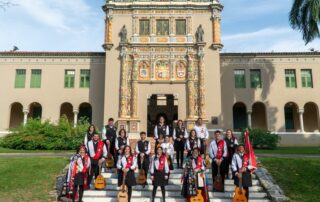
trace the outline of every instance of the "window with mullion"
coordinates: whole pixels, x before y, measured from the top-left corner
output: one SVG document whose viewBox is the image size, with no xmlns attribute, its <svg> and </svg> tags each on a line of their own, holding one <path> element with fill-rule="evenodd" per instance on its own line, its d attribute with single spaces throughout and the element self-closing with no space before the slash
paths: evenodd
<svg viewBox="0 0 320 202">
<path fill-rule="evenodd" d="M 26 70 L 24 69 L 16 69 L 15 85 L 15 88 L 25 88 L 26 72 Z"/>
<path fill-rule="evenodd" d="M 41 69 L 32 69 L 31 72 L 31 77 L 30 88 L 41 88 Z"/>
<path fill-rule="evenodd" d="M 251 88 L 262 88 L 261 77 L 261 73 L 260 69 L 252 69 L 251 71 L 250 69 L 250 74 Z"/>
<path fill-rule="evenodd" d="M 145 36 L 150 34 L 150 21 L 148 20 L 143 19 L 139 21 L 139 35 L 144 36 Z"/>
<path fill-rule="evenodd" d="M 170 35 L 169 34 L 169 20 L 164 20 L 160 19 L 162 20 L 157 20 L 156 23 L 156 31 L 157 35 L 162 36 Z"/>
<path fill-rule="evenodd" d="M 235 71 L 234 69 L 234 74 L 235 88 L 246 88 L 245 70 L 241 69 L 236 69 Z"/>
<path fill-rule="evenodd" d="M 73 70 L 65 70 L 65 80 L 64 87 L 67 88 L 74 88 L 75 75 L 75 71 Z"/>
<path fill-rule="evenodd" d="M 302 70 L 301 71 L 301 75 L 302 87 L 305 88 L 313 88 L 312 73 L 313 72 L 309 69 L 304 69 Z"/>
<path fill-rule="evenodd" d="M 178 19 L 180 20 L 176 20 L 176 35 L 186 35 L 186 20 L 182 19 Z"/>
<path fill-rule="evenodd" d="M 286 87 L 289 88 L 294 88 L 298 87 L 296 85 L 296 74 L 294 69 L 286 69 L 285 72 L 285 77 Z"/>
<path fill-rule="evenodd" d="M 90 86 L 90 70 L 81 70 L 80 73 L 80 88 L 89 88 Z"/>
</svg>

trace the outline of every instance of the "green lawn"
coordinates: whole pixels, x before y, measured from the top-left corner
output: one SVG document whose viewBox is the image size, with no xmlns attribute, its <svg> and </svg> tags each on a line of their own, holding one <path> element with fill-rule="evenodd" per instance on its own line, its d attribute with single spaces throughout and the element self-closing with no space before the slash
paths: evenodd
<svg viewBox="0 0 320 202">
<path fill-rule="evenodd" d="M 0 147 L 0 153 L 61 153 L 68 152 L 75 153 L 75 151 L 71 150 L 18 150 L 6 148 Z"/>
<path fill-rule="evenodd" d="M 320 185 L 319 181 L 320 171 L 320 159 L 306 159 L 270 158 L 260 158 L 263 164 L 269 171 L 288 197 L 294 202 L 313 202 L 320 201 Z"/>
<path fill-rule="evenodd" d="M 67 163 L 68 158 L 62 157 L 27 157 L 23 158 L 19 157 L 15 158 L 4 157 L 0 157 L 0 171 L 1 175 L 0 180 L 0 201 L 7 202 L 22 202 L 33 201 L 31 202 L 53 201 L 53 199 L 49 197 L 49 192 L 54 189 L 55 181 L 55 176 L 60 173 Z"/>
<path fill-rule="evenodd" d="M 307 154 L 320 155 L 320 147 L 280 147 L 278 148 L 273 150 L 261 149 L 254 149 L 254 152 L 258 154 L 261 153 L 280 154 Z"/>
</svg>

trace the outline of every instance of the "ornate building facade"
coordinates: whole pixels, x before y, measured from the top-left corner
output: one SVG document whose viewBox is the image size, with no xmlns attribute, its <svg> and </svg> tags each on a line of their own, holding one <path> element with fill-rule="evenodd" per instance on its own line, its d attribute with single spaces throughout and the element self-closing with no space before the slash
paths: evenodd
<svg viewBox="0 0 320 202">
<path fill-rule="evenodd" d="M 222 46 L 220 29 L 222 6 L 217 0 L 189 1 L 117 1 L 107 1 L 103 8 L 105 15 L 105 37 L 103 45 L 105 52 L 0 52 L 0 132 L 24 123 L 30 118 L 38 117 L 55 121 L 62 115 L 66 115 L 68 119 L 76 125 L 79 118 L 88 117 L 91 122 L 101 128 L 111 116 L 117 121 L 118 126 L 128 130 L 132 138 L 136 138 L 140 130 L 146 130 L 152 136 L 152 127 L 160 116 L 165 116 L 169 125 L 182 118 L 190 129 L 198 117 L 203 118 L 210 130 L 231 128 L 237 130 L 246 127 L 262 128 L 277 132 L 283 136 L 282 143 L 286 145 L 295 145 L 305 140 L 307 145 L 317 144 L 320 139 L 319 105 L 320 77 L 320 54 L 316 52 L 302 53 L 220 53 Z"/>
</svg>

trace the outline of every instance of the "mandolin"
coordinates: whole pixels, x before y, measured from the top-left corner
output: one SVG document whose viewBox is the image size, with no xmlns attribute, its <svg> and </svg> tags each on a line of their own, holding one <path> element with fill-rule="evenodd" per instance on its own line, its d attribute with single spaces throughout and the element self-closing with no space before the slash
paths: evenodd
<svg viewBox="0 0 320 202">
<path fill-rule="evenodd" d="M 105 189 L 106 185 L 106 182 L 104 178 L 101 174 L 101 166 L 99 166 L 99 174 L 96 179 L 95 182 L 95 189 L 100 189 L 98 190 Z"/>
<path fill-rule="evenodd" d="M 218 171 L 217 175 L 214 180 L 214 184 L 213 187 L 214 185 L 214 190 L 218 192 L 223 192 L 224 190 L 224 186 L 221 174 L 220 173 L 220 164 L 218 167 Z"/>
<path fill-rule="evenodd" d="M 146 180 L 145 170 L 143 169 L 144 157 L 139 156 L 141 157 L 140 163 L 141 167 L 141 169 L 139 169 L 139 172 L 137 178 L 137 183 L 141 185 L 145 185 L 147 178 Z"/>
<path fill-rule="evenodd" d="M 239 188 L 238 185 L 235 189 L 235 194 L 233 200 L 233 202 L 246 202 L 248 201 L 245 195 L 246 195 L 246 190 L 243 189 L 242 184 L 242 174 L 240 171 L 239 175 L 241 176 L 238 177 L 239 181 Z"/>
<path fill-rule="evenodd" d="M 110 153 L 108 157 L 106 160 L 106 166 L 109 170 L 110 169 L 114 167 L 114 159 L 112 155 Z"/>
<path fill-rule="evenodd" d="M 195 196 L 191 196 L 190 198 L 190 202 L 204 202 L 204 199 L 202 195 L 202 190 L 198 189 L 197 191 L 197 195 Z"/>
<path fill-rule="evenodd" d="M 127 202 L 128 200 L 128 189 L 125 183 L 126 177 L 127 172 L 126 174 L 124 171 L 123 176 L 123 180 L 122 184 L 120 188 L 120 190 L 118 194 L 118 202 Z"/>
</svg>

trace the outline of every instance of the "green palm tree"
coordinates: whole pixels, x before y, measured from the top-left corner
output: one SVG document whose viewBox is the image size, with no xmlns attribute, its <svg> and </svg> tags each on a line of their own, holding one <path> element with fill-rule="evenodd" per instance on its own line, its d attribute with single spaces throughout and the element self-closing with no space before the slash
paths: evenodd
<svg viewBox="0 0 320 202">
<path fill-rule="evenodd" d="M 315 38 L 320 37 L 319 31 L 320 15 L 320 0 L 294 0 L 289 16 L 289 21 L 292 28 L 301 31 L 303 36 L 303 39 L 305 42 L 307 44 L 315 39 Z"/>
</svg>

